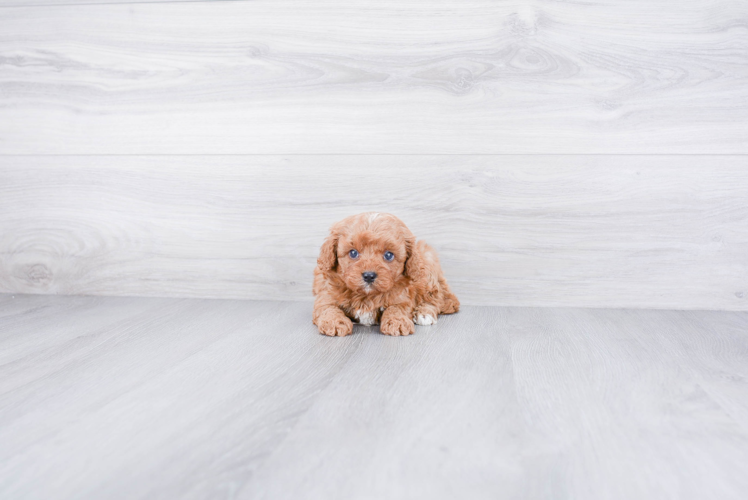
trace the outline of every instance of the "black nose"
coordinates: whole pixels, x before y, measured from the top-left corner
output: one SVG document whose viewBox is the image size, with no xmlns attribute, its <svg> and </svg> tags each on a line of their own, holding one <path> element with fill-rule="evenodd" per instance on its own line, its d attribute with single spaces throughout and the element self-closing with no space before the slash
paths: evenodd
<svg viewBox="0 0 748 500">
<path fill-rule="evenodd" d="M 361 274 L 365 282 L 370 284 L 373 283 L 377 276 L 378 275 L 374 272 L 368 271 Z"/>
</svg>

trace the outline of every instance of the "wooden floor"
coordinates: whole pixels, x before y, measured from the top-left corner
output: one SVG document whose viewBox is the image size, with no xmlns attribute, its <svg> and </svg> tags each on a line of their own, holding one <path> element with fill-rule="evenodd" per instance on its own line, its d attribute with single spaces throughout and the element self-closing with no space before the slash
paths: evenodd
<svg viewBox="0 0 748 500">
<path fill-rule="evenodd" d="M 320 337 L 311 323 L 310 303 L 179 299 L 0 295 L 0 499 L 310 498 L 420 498 L 745 499 L 748 478 L 748 312 L 724 312 L 470 307 L 406 338 L 388 338 L 375 328 L 359 327 L 347 338 Z"/>
</svg>

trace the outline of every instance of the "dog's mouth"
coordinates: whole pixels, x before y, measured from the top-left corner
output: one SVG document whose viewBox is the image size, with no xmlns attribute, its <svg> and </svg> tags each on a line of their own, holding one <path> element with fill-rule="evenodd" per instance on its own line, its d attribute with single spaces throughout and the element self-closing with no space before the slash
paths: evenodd
<svg viewBox="0 0 748 500">
<path fill-rule="evenodd" d="M 364 282 L 362 286 L 362 290 L 367 294 L 374 290 L 374 286 L 373 283 L 370 283 Z"/>
</svg>

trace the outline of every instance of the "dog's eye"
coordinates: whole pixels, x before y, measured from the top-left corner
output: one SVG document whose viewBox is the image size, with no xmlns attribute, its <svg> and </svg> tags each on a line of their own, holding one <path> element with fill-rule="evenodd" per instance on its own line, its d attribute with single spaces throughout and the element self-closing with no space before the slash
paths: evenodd
<svg viewBox="0 0 748 500">
<path fill-rule="evenodd" d="M 357 258 L 359 254 L 358 254 L 357 250 L 353 249 L 349 251 L 349 254 L 350 258 L 355 259 Z"/>
<path fill-rule="evenodd" d="M 393 253 L 389 251 L 388 251 L 384 253 L 384 259 L 387 261 L 392 261 L 394 258 L 395 257 Z"/>
</svg>

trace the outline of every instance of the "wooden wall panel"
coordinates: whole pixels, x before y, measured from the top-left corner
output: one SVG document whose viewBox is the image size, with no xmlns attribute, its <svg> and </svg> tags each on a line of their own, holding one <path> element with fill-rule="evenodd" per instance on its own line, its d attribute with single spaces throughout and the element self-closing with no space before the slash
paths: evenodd
<svg viewBox="0 0 748 500">
<path fill-rule="evenodd" d="M 57 7 L 62 6 L 64 7 L 84 5 L 115 4 L 132 4 L 155 3 L 167 3 L 206 2 L 230 2 L 253 1 L 251 0 L 0 0 L 0 8 L 5 7 Z"/>
<path fill-rule="evenodd" d="M 320 2 L 261 0 L 249 2 L 207 2 L 131 3 L 2 8 L 0 19 L 0 154 L 341 154 L 536 153 L 615 154 L 748 153 L 748 2 L 732 0 L 651 0 L 570 2 L 469 0 L 368 2 L 343 0 Z"/>
<path fill-rule="evenodd" d="M 746 310 L 748 306 L 748 174 L 745 156 L 567 156 L 439 156 L 254 155 L 245 156 L 0 156 L 0 292 L 238 298 L 311 299 L 311 278 L 319 247 L 330 224 L 347 215 L 369 210 L 393 212 L 439 250 L 448 279 L 466 304 L 671 308 Z"/>
<path fill-rule="evenodd" d="M 395 212 L 440 250 L 449 276 L 465 303 L 481 304 L 746 309 L 748 94 L 748 3 L 731 0 L 553 2 L 549 1 L 382 1 L 125 2 L 40 0 L 32 4 L 0 0 L 0 291 L 15 292 L 309 299 L 310 272 L 328 224 L 350 213 L 372 209 Z"/>
</svg>

